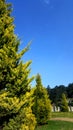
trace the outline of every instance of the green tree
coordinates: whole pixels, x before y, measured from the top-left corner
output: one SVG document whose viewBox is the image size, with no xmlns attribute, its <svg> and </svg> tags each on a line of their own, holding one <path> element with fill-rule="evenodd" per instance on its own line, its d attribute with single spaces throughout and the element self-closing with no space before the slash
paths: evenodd
<svg viewBox="0 0 73 130">
<path fill-rule="evenodd" d="M 73 96 L 73 83 L 68 84 L 68 87 L 66 87 L 68 96 L 68 98 L 71 98 L 72 100 Z"/>
<path fill-rule="evenodd" d="M 68 102 L 64 93 L 63 92 L 62 96 L 60 109 L 62 112 L 68 112 L 69 110 L 68 106 Z"/>
<path fill-rule="evenodd" d="M 4 0 L 0 0 L 0 125 L 2 126 L 3 130 L 32 130 L 30 129 L 34 130 L 36 122 L 35 119 L 34 115 L 32 113 L 31 107 L 33 103 L 32 95 L 31 84 L 30 84 L 33 79 L 33 77 L 29 78 L 30 70 L 29 65 L 30 67 L 31 61 L 27 61 L 27 62 L 23 64 L 23 63 L 21 60 L 21 58 L 26 51 L 29 50 L 29 45 L 26 47 L 20 52 L 19 51 L 20 40 L 18 38 L 14 33 L 14 30 L 13 17 L 11 17 L 11 13 L 12 7 L 11 9 L 11 4 L 6 3 L 6 1 Z"/>
<path fill-rule="evenodd" d="M 43 124 L 47 123 L 48 120 L 51 116 L 51 103 L 48 97 L 47 91 L 46 88 L 44 88 L 42 84 L 40 75 L 38 74 L 37 73 L 36 80 L 36 87 L 34 89 L 34 104 L 32 108 L 33 113 L 34 113 L 38 124 Z"/>
<path fill-rule="evenodd" d="M 60 100 L 61 102 L 62 93 L 65 93 L 67 96 L 66 87 L 63 85 L 58 85 L 60 86 L 56 86 L 53 88 L 47 87 L 47 90 L 49 94 L 49 97 L 52 102 L 52 104 L 56 104 L 54 105 L 59 106 Z"/>
</svg>

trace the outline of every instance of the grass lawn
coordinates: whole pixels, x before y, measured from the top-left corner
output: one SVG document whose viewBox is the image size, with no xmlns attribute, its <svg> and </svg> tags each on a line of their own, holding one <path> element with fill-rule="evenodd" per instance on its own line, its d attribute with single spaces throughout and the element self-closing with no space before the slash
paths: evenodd
<svg viewBox="0 0 73 130">
<path fill-rule="evenodd" d="M 52 114 L 52 118 L 60 117 L 73 118 L 73 112 L 53 112 Z"/>
<path fill-rule="evenodd" d="M 36 129 L 37 130 L 73 130 L 73 123 L 72 122 L 60 121 L 49 121 L 47 125 L 38 126 Z"/>
<path fill-rule="evenodd" d="M 35 130 L 73 130 L 73 122 L 61 121 L 55 120 L 50 120 L 47 125 L 38 126 Z M 53 119 L 56 118 L 62 117 L 63 118 L 71 118 L 69 119 L 73 118 L 73 112 L 54 112 L 53 111 L 52 116 Z"/>
</svg>

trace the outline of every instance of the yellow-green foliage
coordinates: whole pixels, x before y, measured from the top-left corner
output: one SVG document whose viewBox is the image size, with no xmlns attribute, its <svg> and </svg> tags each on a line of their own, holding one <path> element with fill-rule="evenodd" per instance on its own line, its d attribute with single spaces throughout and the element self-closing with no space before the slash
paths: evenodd
<svg viewBox="0 0 73 130">
<path fill-rule="evenodd" d="M 20 52 L 19 51 L 20 40 L 18 38 L 14 33 L 14 30 L 13 17 L 11 17 L 11 4 L 7 4 L 6 1 L 7 0 L 0 0 L 0 125 L 3 129 L 4 130 L 34 130 L 36 122 L 35 117 L 32 113 L 31 107 L 33 104 L 32 93 L 31 88 L 31 84 L 30 84 L 33 79 L 33 77 L 29 78 L 30 70 L 29 66 L 31 63 L 31 61 L 27 61 L 27 62 L 23 64 L 23 63 L 21 60 L 22 55 L 26 53 L 29 48 L 29 45 L 26 47 Z"/>
<path fill-rule="evenodd" d="M 34 130 L 36 123 L 35 117 L 32 113 L 31 107 L 33 104 L 32 105 L 32 100 L 31 95 L 32 97 L 32 90 L 31 93 L 27 92 L 26 94 L 21 97 L 23 98 L 14 97 L 10 97 L 9 93 L 5 92 L 4 93 L 0 95 L 0 117 L 5 117 L 2 119 L 6 118 L 8 121 L 9 119 L 8 124 L 5 120 L 3 130 Z"/>
<path fill-rule="evenodd" d="M 9 120 L 8 124 L 5 124 L 3 130 L 34 130 L 35 129 L 35 125 L 36 123 L 34 115 L 33 116 L 32 111 L 30 107 L 26 108 L 25 108 L 21 110 L 17 116 L 12 118 L 12 119 Z"/>
<path fill-rule="evenodd" d="M 61 104 L 60 108 L 62 112 L 68 112 L 69 111 L 68 104 L 65 94 L 62 94 Z"/>
<path fill-rule="evenodd" d="M 38 124 L 42 124 L 47 123 L 47 122 L 51 116 L 51 103 L 46 90 L 43 86 L 42 87 L 40 75 L 37 75 L 36 82 L 36 88 L 34 90 L 34 104 L 32 108 L 33 112 L 34 113 Z"/>
</svg>

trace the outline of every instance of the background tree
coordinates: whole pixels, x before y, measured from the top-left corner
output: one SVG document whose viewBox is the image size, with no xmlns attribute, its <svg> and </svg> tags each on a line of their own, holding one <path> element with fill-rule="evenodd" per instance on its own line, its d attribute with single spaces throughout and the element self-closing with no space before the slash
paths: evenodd
<svg viewBox="0 0 73 130">
<path fill-rule="evenodd" d="M 32 97 L 31 84 L 30 84 L 33 79 L 33 77 L 29 78 L 30 70 L 29 66 L 31 63 L 31 61 L 27 61 L 27 62 L 23 64 L 23 63 L 21 60 L 22 55 L 29 49 L 29 45 L 25 48 L 19 53 L 18 52 L 20 41 L 16 35 L 14 33 L 13 17 L 11 17 L 11 13 L 12 7 L 11 9 L 11 4 L 7 4 L 5 0 L 0 0 L 0 125 L 1 125 L 3 130 L 15 130 L 19 129 L 24 130 L 30 129 L 28 130 L 34 130 L 35 124 L 36 123 L 34 115 L 32 113 L 31 107 L 33 103 L 32 102 Z"/>
<path fill-rule="evenodd" d="M 66 90 L 67 90 L 68 98 L 73 98 L 73 83 L 69 83 L 71 84 L 68 84 L 68 86 Z"/>
<path fill-rule="evenodd" d="M 62 85 L 56 86 L 53 88 L 48 85 L 47 87 L 47 91 L 49 95 L 50 100 L 51 98 L 52 104 L 56 104 L 54 105 L 59 106 L 61 101 L 61 97 L 63 96 L 61 96 L 63 92 L 67 97 L 69 102 L 68 104 L 69 106 L 73 106 L 73 83 L 69 83 L 68 86 L 67 86 Z"/>
<path fill-rule="evenodd" d="M 64 93 L 63 92 L 62 96 L 60 109 L 62 112 L 68 112 L 69 110 L 68 106 L 68 102 Z"/>
<path fill-rule="evenodd" d="M 32 108 L 33 112 L 34 113 L 38 124 L 42 124 L 47 123 L 48 120 L 51 116 L 51 103 L 48 97 L 48 96 L 46 88 L 44 88 L 42 84 L 40 75 L 38 74 L 37 73 L 36 80 L 36 88 L 34 88 L 34 104 Z"/>
<path fill-rule="evenodd" d="M 63 85 L 58 85 L 60 86 L 56 86 L 53 88 L 48 88 L 47 86 L 47 90 L 49 94 L 49 98 L 51 99 L 53 105 L 54 103 L 56 106 L 60 106 L 59 105 L 61 101 L 62 93 L 65 93 L 67 96 L 66 87 Z"/>
</svg>

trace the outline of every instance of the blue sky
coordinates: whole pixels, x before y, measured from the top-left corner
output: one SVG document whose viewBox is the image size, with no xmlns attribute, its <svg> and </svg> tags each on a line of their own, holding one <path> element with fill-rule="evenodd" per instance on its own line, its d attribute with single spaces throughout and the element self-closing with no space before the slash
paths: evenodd
<svg viewBox="0 0 73 130">
<path fill-rule="evenodd" d="M 32 40 L 32 45 L 31 43 L 30 49 L 22 58 L 24 62 L 30 60 L 32 60 L 31 71 L 31 75 L 35 75 L 39 72 L 42 78 L 42 82 L 45 87 L 48 85 L 49 85 L 52 87 L 63 84 L 66 85 L 73 82 L 73 0 L 20 0 L 7 0 L 13 4 L 13 12 L 12 14 L 15 18 L 14 22 L 15 26 L 15 32 L 19 37 L 21 40 L 20 50 L 24 48 L 27 44 L 28 42 Z"/>
</svg>

